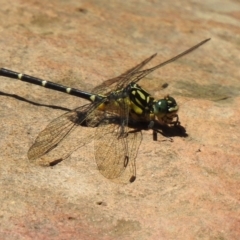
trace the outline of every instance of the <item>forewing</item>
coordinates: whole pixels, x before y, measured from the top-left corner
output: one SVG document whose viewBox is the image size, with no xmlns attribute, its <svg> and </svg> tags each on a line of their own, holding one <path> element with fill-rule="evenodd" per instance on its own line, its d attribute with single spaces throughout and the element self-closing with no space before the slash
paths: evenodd
<svg viewBox="0 0 240 240">
<path fill-rule="evenodd" d="M 160 68 L 170 63 L 175 61 L 180 58 L 184 56 L 198 48 L 205 43 L 211 39 L 209 38 L 199 43 L 185 51 L 170 59 L 155 66 L 151 68 L 140 71 L 141 68 L 143 67 L 151 60 L 157 55 L 155 54 L 153 55 L 148 58 L 139 64 L 135 67 L 131 69 L 119 76 L 115 78 L 104 81 L 104 82 L 95 88 L 93 90 L 94 93 L 101 93 L 107 95 L 112 91 L 117 91 L 122 89 L 126 87 L 129 83 L 134 82 L 136 82 L 135 83 L 139 81 L 147 75 L 152 72 L 159 68 Z"/>
<path fill-rule="evenodd" d="M 128 151 L 129 158 L 128 165 L 125 169 L 125 171 L 116 179 L 112 181 L 114 181 L 118 183 L 127 183 L 135 181 L 136 177 L 136 159 L 139 147 L 141 143 L 142 139 L 142 132 L 134 129 L 132 130 L 128 129 L 128 135 L 126 141 L 127 141 Z"/>
<path fill-rule="evenodd" d="M 89 128 L 81 126 L 83 122 L 96 107 L 96 104 L 91 103 L 91 104 L 84 105 L 76 109 L 64 114 L 50 122 L 44 130 L 40 132 L 34 143 L 30 148 L 28 152 L 28 157 L 30 161 L 32 161 L 45 155 L 49 156 L 50 160 L 46 159 L 39 162 L 42 164 L 48 163 L 51 161 L 58 160 L 55 158 L 63 159 L 67 156 L 69 156 L 69 153 L 84 145 L 92 140 L 94 135 L 94 131 L 85 131 Z M 69 145 L 68 148 L 64 146 Z"/>
<path fill-rule="evenodd" d="M 128 123 L 129 105 L 119 99 L 118 102 L 119 105 L 116 109 L 116 102 L 110 102 L 108 106 L 108 111 L 102 112 L 102 116 L 98 126 L 95 133 L 95 139 L 94 143 L 95 153 L 95 157 L 98 168 L 101 174 L 105 177 L 119 183 L 126 183 L 133 182 L 136 177 L 136 170 L 135 161 L 137 154 L 138 148 L 141 142 L 142 137 L 141 132 L 137 131 L 133 132 L 129 132 Z"/>
<path fill-rule="evenodd" d="M 143 61 L 139 64 L 132 68 L 128 70 L 119 76 L 111 79 L 106 80 L 102 83 L 93 89 L 92 92 L 96 94 L 102 94 L 107 95 L 113 91 L 115 91 L 119 90 L 123 88 L 129 83 L 130 83 L 133 76 L 150 61 L 158 54 L 154 54 Z"/>
<path fill-rule="evenodd" d="M 205 43 L 211 39 L 209 38 L 210 39 L 206 39 L 190 48 L 174 57 L 155 66 L 149 69 L 147 69 L 134 73 L 134 74 L 131 78 L 131 82 L 137 82 L 143 78 L 147 75 L 159 68 L 160 68 L 168 64 L 173 62 L 182 57 L 195 50 Z"/>
</svg>

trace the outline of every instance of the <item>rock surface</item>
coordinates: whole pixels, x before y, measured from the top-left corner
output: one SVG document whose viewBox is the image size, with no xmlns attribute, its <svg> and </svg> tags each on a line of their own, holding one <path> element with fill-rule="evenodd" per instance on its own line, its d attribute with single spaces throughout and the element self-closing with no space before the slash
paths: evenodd
<svg viewBox="0 0 240 240">
<path fill-rule="evenodd" d="M 187 129 L 188 138 L 173 137 L 173 143 L 160 136 L 157 142 L 152 141 L 151 131 L 144 131 L 137 159 L 137 178 L 134 183 L 126 185 L 117 184 L 104 178 L 97 169 L 91 144 L 74 152 L 71 157 L 53 167 L 42 167 L 28 162 L 27 152 L 39 132 L 52 120 L 65 112 L 64 109 L 73 109 L 86 103 L 84 100 L 22 82 L 0 77 L 0 117 L 1 127 L 0 150 L 0 239 L 139 239 L 240 239 L 240 144 L 240 2 L 235 0 L 225 1 L 168 1 L 132 0 L 124 2 L 120 1 L 45 1 L 19 0 L 12 2 L 0 0 L 0 48 L 1 52 L 0 66 L 69 86 L 89 91 L 106 79 L 119 75 L 157 51 L 159 55 L 147 66 L 153 66 L 183 51 L 210 36 L 211 41 L 192 53 L 174 63 L 160 69 L 141 80 L 140 84 L 158 99 L 168 93 L 175 97 L 180 105 L 179 115 L 182 126 Z M 165 82 L 169 84 L 168 88 L 161 90 L 161 85 Z"/>
</svg>

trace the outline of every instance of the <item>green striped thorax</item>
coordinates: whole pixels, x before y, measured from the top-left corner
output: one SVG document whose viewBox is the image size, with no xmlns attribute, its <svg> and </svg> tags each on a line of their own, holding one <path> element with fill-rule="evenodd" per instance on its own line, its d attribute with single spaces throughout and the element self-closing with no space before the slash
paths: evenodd
<svg viewBox="0 0 240 240">
<path fill-rule="evenodd" d="M 137 84 L 135 83 L 131 83 L 128 88 L 128 93 L 129 99 L 131 103 L 131 110 L 143 120 L 148 120 L 146 121 L 154 120 L 156 116 L 158 121 L 163 122 L 167 124 L 170 124 L 178 122 L 178 117 L 177 112 L 179 108 L 174 98 L 169 96 L 170 95 L 165 96 L 164 98 L 159 100 L 155 100 L 150 94 L 143 89 Z M 175 122 L 172 119 L 177 118 Z"/>
</svg>

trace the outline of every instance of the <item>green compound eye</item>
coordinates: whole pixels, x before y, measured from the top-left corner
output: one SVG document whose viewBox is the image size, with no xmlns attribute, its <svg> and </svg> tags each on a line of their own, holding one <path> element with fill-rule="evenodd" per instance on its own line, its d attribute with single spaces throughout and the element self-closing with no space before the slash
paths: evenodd
<svg viewBox="0 0 240 240">
<path fill-rule="evenodd" d="M 166 114 L 168 111 L 168 104 L 166 100 L 164 99 L 160 99 L 162 100 L 159 100 L 155 103 L 154 108 L 154 113 L 157 114 L 161 113 Z"/>
<path fill-rule="evenodd" d="M 154 109 L 154 114 L 158 116 L 160 115 L 164 116 L 163 115 L 170 113 L 179 111 L 178 110 L 178 106 L 174 98 L 173 98 L 169 96 L 164 97 L 166 98 L 156 101 L 156 102 L 153 107 Z"/>
</svg>

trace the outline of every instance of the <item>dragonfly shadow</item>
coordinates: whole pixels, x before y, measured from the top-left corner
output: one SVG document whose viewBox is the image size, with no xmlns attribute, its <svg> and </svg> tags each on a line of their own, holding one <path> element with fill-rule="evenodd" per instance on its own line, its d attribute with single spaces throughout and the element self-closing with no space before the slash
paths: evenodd
<svg viewBox="0 0 240 240">
<path fill-rule="evenodd" d="M 9 97 L 14 98 L 20 101 L 26 102 L 33 105 L 38 106 L 46 107 L 48 108 L 57 109 L 65 111 L 71 111 L 71 109 L 59 106 L 53 105 L 42 104 L 38 103 L 28 100 L 27 99 L 14 94 L 10 94 L 6 93 L 0 91 L 0 95 Z"/>
<path fill-rule="evenodd" d="M 182 137 L 188 137 L 188 134 L 186 133 L 186 129 L 182 126 L 180 124 L 171 126 L 166 125 L 162 125 L 158 123 L 157 124 L 153 126 L 155 127 L 154 130 L 166 137 L 173 137 L 177 136 Z"/>
<path fill-rule="evenodd" d="M 177 137 L 175 136 L 183 137 L 187 137 L 188 135 L 185 128 L 179 124 L 177 125 L 172 125 L 172 126 L 160 124 L 160 123 L 156 121 L 154 122 L 154 126 L 153 128 L 149 128 L 149 123 L 147 122 L 128 122 L 130 123 L 128 125 L 132 128 L 138 129 L 139 131 L 142 130 L 151 130 L 151 129 L 155 132 L 160 134 L 166 137 Z"/>
</svg>

